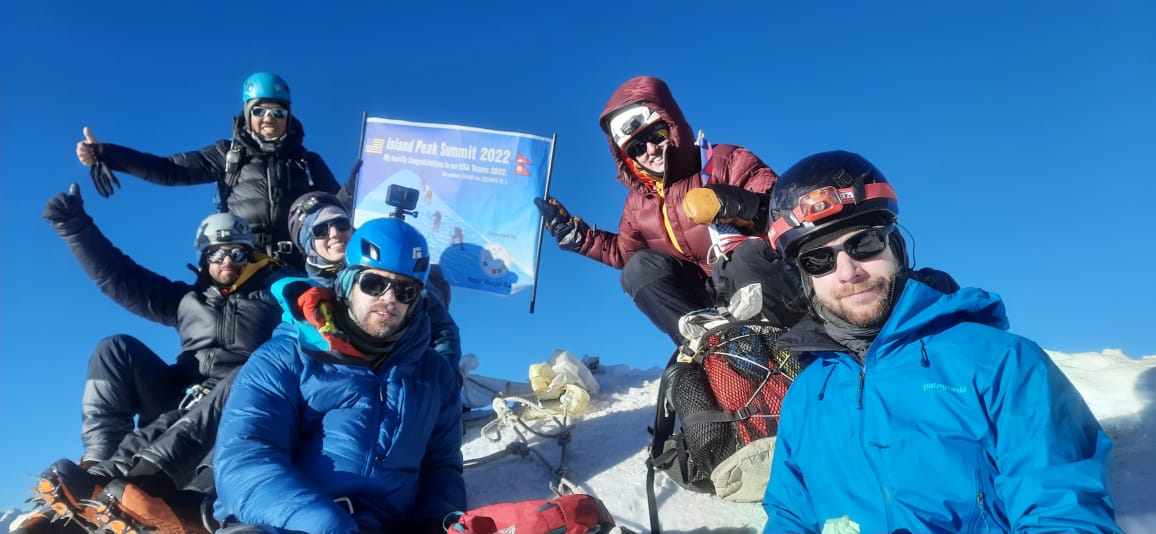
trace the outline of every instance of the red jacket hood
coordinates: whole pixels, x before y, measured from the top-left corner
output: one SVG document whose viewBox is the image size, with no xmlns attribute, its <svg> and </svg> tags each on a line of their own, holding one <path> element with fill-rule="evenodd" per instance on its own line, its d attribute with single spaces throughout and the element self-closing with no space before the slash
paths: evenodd
<svg viewBox="0 0 1156 534">
<path fill-rule="evenodd" d="M 671 133 L 671 142 L 668 148 L 664 183 L 668 185 L 696 175 L 701 171 L 699 148 L 694 144 L 695 135 L 665 81 L 649 76 L 639 76 L 626 81 L 616 89 L 607 102 L 600 116 L 599 124 L 605 134 L 607 130 L 607 121 L 613 113 L 629 105 L 642 104 L 657 112 L 669 126 Z M 607 133 L 607 140 L 618 169 L 617 179 L 628 188 L 648 193 L 652 189 L 635 175 L 625 161 L 622 153 L 611 136 Z"/>
</svg>

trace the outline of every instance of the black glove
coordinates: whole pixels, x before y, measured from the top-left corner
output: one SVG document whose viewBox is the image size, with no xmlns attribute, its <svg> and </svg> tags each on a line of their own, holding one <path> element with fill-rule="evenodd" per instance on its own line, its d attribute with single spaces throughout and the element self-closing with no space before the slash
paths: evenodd
<svg viewBox="0 0 1156 534">
<path fill-rule="evenodd" d="M 360 170 L 363 165 L 363 160 L 359 158 L 352 166 L 348 182 L 355 182 L 358 176 Z"/>
<path fill-rule="evenodd" d="M 553 198 L 545 199 L 535 197 L 534 202 L 542 215 L 547 229 L 556 240 L 561 249 L 574 252 L 580 252 L 590 228 L 581 218 L 572 216 L 559 201 Z"/>
<path fill-rule="evenodd" d="M 83 200 L 80 195 L 79 187 L 77 183 L 72 183 L 67 193 L 59 193 L 49 200 L 45 206 L 42 214 L 44 218 L 53 223 L 62 223 L 85 213 L 83 206 Z"/>
<path fill-rule="evenodd" d="M 121 185 L 118 179 L 104 162 L 97 160 L 90 168 L 90 174 L 94 185 L 97 191 L 102 197 L 107 198 L 111 196 L 115 190 L 114 188 L 119 189 Z"/>
<path fill-rule="evenodd" d="M 761 194 L 728 184 L 709 184 L 703 187 L 691 190 L 683 199 L 683 209 L 692 220 L 701 224 L 708 224 L 720 222 L 729 222 L 742 229 L 757 232 L 765 231 L 769 201 L 769 195 Z"/>
</svg>

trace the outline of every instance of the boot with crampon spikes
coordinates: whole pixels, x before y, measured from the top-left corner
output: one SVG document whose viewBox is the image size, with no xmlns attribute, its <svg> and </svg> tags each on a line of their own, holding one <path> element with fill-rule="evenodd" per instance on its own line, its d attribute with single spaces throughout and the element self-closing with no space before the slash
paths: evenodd
<svg viewBox="0 0 1156 534">
<path fill-rule="evenodd" d="M 198 503 L 183 503 L 179 495 L 167 499 L 152 495 L 141 486 L 129 480 L 116 479 L 109 482 L 95 501 L 89 504 L 95 518 L 94 523 L 104 532 L 115 534 L 143 534 L 154 533 L 177 534 L 205 534 L 209 532 L 201 521 L 201 511 Z"/>
<path fill-rule="evenodd" d="M 34 495 L 29 501 L 38 504 L 39 508 L 24 519 L 13 532 L 28 534 L 50 533 L 77 534 L 85 532 L 93 532 L 93 525 L 84 516 L 84 503 L 103 490 L 103 479 L 90 474 L 80 466 L 67 459 L 62 459 L 53 464 L 41 474 L 32 490 Z"/>
</svg>

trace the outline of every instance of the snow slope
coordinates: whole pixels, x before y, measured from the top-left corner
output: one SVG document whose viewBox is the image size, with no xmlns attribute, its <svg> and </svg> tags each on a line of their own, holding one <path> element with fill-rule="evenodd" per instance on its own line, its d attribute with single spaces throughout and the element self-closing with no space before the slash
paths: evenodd
<svg viewBox="0 0 1156 534">
<path fill-rule="evenodd" d="M 1080 391 L 1115 442 L 1110 476 L 1120 524 L 1131 534 L 1156 533 L 1156 493 L 1151 492 L 1152 480 L 1156 480 L 1156 355 L 1135 359 L 1111 349 L 1098 353 L 1071 354 L 1048 352 Z M 596 376 L 603 391 L 593 399 L 593 411 L 575 424 L 568 453 L 569 478 L 588 492 L 602 499 L 619 523 L 641 533 L 650 529 L 645 494 L 645 454 L 660 368 L 642 371 L 620 366 L 607 366 Z M 506 501 L 549 498 L 550 470 L 559 466 L 560 448 L 554 440 L 533 437 L 532 446 L 545 460 L 512 456 L 466 470 L 467 488 L 471 507 Z M 713 497 L 686 491 L 659 475 L 657 489 L 663 532 L 676 533 L 701 532 L 759 533 L 766 518 L 758 504 L 727 503 Z M 480 426 L 470 425 L 463 450 L 467 459 L 481 457 L 499 450 L 517 439 L 512 431 L 505 430 L 498 444 L 480 436 Z"/>
</svg>

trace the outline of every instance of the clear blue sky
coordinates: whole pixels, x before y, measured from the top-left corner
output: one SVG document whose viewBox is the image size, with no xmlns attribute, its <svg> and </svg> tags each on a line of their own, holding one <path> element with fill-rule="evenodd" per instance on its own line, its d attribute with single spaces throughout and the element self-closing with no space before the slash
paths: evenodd
<svg viewBox="0 0 1156 534">
<path fill-rule="evenodd" d="M 251 71 L 274 70 L 289 81 L 308 147 L 322 155 L 342 180 L 356 156 L 362 114 L 559 136 L 551 191 L 573 211 L 599 227 L 615 229 L 626 190 L 619 184 L 596 118 L 615 86 L 642 73 L 666 79 L 694 129 L 704 129 L 712 141 L 745 145 L 780 172 L 809 153 L 838 148 L 860 152 L 876 163 L 895 185 L 919 264 L 948 270 L 961 282 L 1003 295 L 1014 330 L 1053 350 L 1073 352 L 1119 347 L 1132 356 L 1156 354 L 1151 272 L 1156 253 L 1150 202 L 1156 157 L 1156 9 L 1150 2 L 857 2 L 724 4 L 668 2 L 553 2 L 481 3 L 433 7 L 437 3 L 362 2 L 350 9 L 339 3 L 281 2 L 272 7 L 221 2 L 139 4 L 5 1 L 0 14 L 0 421 L 0 509 L 21 505 L 35 474 L 56 458 L 79 456 L 79 406 L 88 357 L 99 338 L 119 332 L 137 335 L 167 359 L 176 356 L 176 332 L 126 313 L 99 292 L 40 214 L 46 200 L 78 180 L 90 214 L 113 242 L 143 265 L 171 278 L 190 280 L 195 224 L 211 210 L 212 186 L 162 188 L 122 174 L 123 188 L 110 199 L 99 198 L 73 151 L 85 124 L 100 139 L 163 155 L 200 148 L 229 135 L 231 118 L 240 108 L 240 83 Z M 451 311 L 461 327 L 464 351 L 479 354 L 484 374 L 524 379 L 527 365 L 545 359 L 557 347 L 644 369 L 663 364 L 672 348 L 619 290 L 618 272 L 547 243 L 542 257 L 537 312 L 530 316 L 527 292 L 507 299 L 464 291 L 454 293 Z"/>
</svg>

